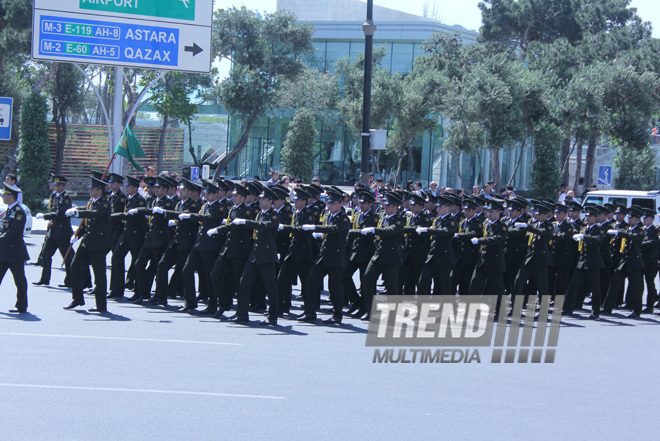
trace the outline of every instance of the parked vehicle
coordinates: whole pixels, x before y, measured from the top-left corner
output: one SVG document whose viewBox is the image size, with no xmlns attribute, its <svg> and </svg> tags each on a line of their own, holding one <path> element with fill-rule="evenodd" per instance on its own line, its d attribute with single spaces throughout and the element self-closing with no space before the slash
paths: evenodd
<svg viewBox="0 0 660 441">
<path fill-rule="evenodd" d="M 23 208 L 26 213 L 26 222 L 24 231 L 24 235 L 27 235 L 31 233 L 32 229 L 33 220 L 32 217 L 31 212 L 28 207 L 23 204 L 21 204 Z M 1 202 L 0 203 L 0 213 L 5 212 L 7 209 L 7 205 Z"/>
<path fill-rule="evenodd" d="M 660 191 L 611 190 L 600 190 L 590 192 L 585 195 L 584 203 L 594 203 L 600 205 L 607 203 L 618 205 L 624 205 L 628 207 L 635 205 L 651 209 L 656 213 L 655 224 L 659 224 L 658 208 L 660 207 Z"/>
</svg>

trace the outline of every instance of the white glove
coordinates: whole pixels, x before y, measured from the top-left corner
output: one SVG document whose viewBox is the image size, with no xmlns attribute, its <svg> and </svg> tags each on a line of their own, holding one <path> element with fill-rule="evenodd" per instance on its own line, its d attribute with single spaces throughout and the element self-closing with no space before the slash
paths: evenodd
<svg viewBox="0 0 660 441">
<path fill-rule="evenodd" d="M 572 236 L 573 240 L 578 241 L 585 239 L 583 234 L 576 234 Z"/>
<path fill-rule="evenodd" d="M 70 244 L 72 244 L 72 245 L 80 239 L 74 235 L 73 235 L 70 240 Z"/>
<path fill-rule="evenodd" d="M 218 229 L 216 228 L 214 228 L 207 231 L 207 235 L 210 237 L 212 237 L 218 234 Z"/>
<path fill-rule="evenodd" d="M 70 208 L 65 211 L 65 215 L 68 217 L 76 217 L 78 216 L 78 212 L 77 208 Z"/>
<path fill-rule="evenodd" d="M 164 211 L 161 207 L 155 206 L 154 206 L 152 210 L 153 213 L 157 213 L 162 214 L 164 213 Z"/>
<path fill-rule="evenodd" d="M 302 226 L 302 229 L 306 231 L 314 231 L 315 229 L 315 225 L 307 224 L 306 224 Z"/>
<path fill-rule="evenodd" d="M 246 221 L 244 220 L 246 219 L 238 218 L 233 221 L 233 224 L 238 225 L 245 225 Z"/>
<path fill-rule="evenodd" d="M 191 215 L 190 213 L 182 213 L 177 217 L 182 220 L 186 219 L 190 219 Z"/>
<path fill-rule="evenodd" d="M 455 237 L 456 239 L 459 237 L 458 233 L 455 233 L 454 235 L 454 239 Z"/>
<path fill-rule="evenodd" d="M 428 229 L 427 227 L 419 227 L 415 230 L 417 234 L 427 233 Z"/>
<path fill-rule="evenodd" d="M 477 238 L 471 238 L 471 243 L 475 245 L 477 245 L 479 241 L 479 239 Z"/>
<path fill-rule="evenodd" d="M 168 226 L 172 227 L 176 226 L 176 221 L 174 220 L 169 220 L 168 222 Z"/>
<path fill-rule="evenodd" d="M 284 225 L 283 224 L 279 224 L 278 229 L 278 230 L 282 231 L 284 229 Z"/>
<path fill-rule="evenodd" d="M 131 215 L 136 215 L 138 213 L 138 209 L 137 208 L 133 208 L 133 209 L 128 210 L 128 214 Z"/>
<path fill-rule="evenodd" d="M 37 219 L 44 219 L 44 217 L 43 213 L 37 213 L 36 216 Z"/>
<path fill-rule="evenodd" d="M 528 226 L 528 224 L 523 222 L 516 222 L 515 224 L 514 222 L 514 227 L 519 228 L 527 228 Z"/>
<path fill-rule="evenodd" d="M 365 235 L 369 234 L 373 234 L 375 232 L 375 228 L 373 227 L 367 227 L 369 228 L 364 228 L 361 230 L 361 234 Z"/>
<path fill-rule="evenodd" d="M 313 233 L 313 237 L 317 239 L 321 239 L 323 237 L 323 233 L 315 233 L 317 232 Z"/>
<path fill-rule="evenodd" d="M 617 236 L 619 234 L 619 230 L 613 229 L 611 229 L 607 231 L 607 234 Z"/>
<path fill-rule="evenodd" d="M 227 223 L 227 219 L 223 219 L 221 224 L 224 225 Z"/>
</svg>

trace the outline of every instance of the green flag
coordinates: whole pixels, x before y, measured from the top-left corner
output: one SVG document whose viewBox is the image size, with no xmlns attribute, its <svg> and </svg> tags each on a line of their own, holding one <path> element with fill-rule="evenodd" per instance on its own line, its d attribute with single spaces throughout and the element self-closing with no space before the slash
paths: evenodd
<svg viewBox="0 0 660 441">
<path fill-rule="evenodd" d="M 114 152 L 116 154 L 128 160 L 134 168 L 141 172 L 144 172 L 143 168 L 136 162 L 134 158 L 142 158 L 146 157 L 137 139 L 131 129 L 129 124 L 127 125 L 122 135 L 121 139 Z"/>
</svg>

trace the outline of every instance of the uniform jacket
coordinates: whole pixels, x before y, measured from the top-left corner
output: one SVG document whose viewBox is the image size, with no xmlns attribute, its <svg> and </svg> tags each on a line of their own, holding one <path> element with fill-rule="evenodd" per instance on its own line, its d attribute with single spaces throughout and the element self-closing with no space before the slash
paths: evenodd
<svg viewBox="0 0 660 441">
<path fill-rule="evenodd" d="M 479 259 L 475 267 L 483 270 L 487 272 L 504 272 L 506 268 L 504 257 L 504 251 L 508 227 L 499 218 L 498 220 L 484 224 L 482 237 L 478 237 L 478 244 L 475 246 L 479 247 Z"/>
<path fill-rule="evenodd" d="M 148 226 L 145 216 L 141 215 L 130 215 L 126 213 L 130 210 L 135 209 L 146 208 L 147 202 L 138 192 L 131 197 L 127 197 L 123 213 L 111 213 L 111 220 L 118 220 L 124 223 L 121 236 L 119 237 L 118 244 L 133 249 L 141 247 L 144 242 Z"/>
<path fill-rule="evenodd" d="M 598 225 L 594 223 L 591 227 L 585 226 L 580 230 L 580 234 L 584 235 L 584 238 L 578 242 L 579 257 L 577 263 L 576 269 L 588 270 L 603 269 L 604 267 L 600 250 L 601 250 L 601 245 L 602 237 L 604 233 Z"/>
<path fill-rule="evenodd" d="M 631 226 L 626 230 L 620 231 L 618 235 L 622 237 L 622 248 L 621 259 L 618 266 L 615 269 L 619 271 L 624 271 L 644 270 L 644 263 L 641 254 L 641 248 L 644 237 L 643 225 L 640 221 L 637 225 Z"/>
<path fill-rule="evenodd" d="M 81 238 L 80 243 L 80 247 L 84 247 L 90 251 L 109 251 L 112 247 L 112 243 L 110 235 L 110 221 L 111 209 L 110 204 L 107 198 L 101 196 L 95 201 L 90 201 L 88 205 L 88 209 L 78 211 L 78 217 L 84 219 L 81 224 L 82 226 L 78 236 Z"/>
<path fill-rule="evenodd" d="M 200 202 L 189 198 L 176 204 L 175 210 L 169 210 L 164 212 L 165 218 L 169 220 L 175 220 L 176 224 L 175 233 L 167 247 L 175 246 L 177 250 L 190 250 L 195 243 L 198 235 L 199 226 L 199 222 L 193 218 L 180 220 L 178 217 L 180 213 L 188 213 L 195 214 L 199 213 L 201 206 Z"/>
<path fill-rule="evenodd" d="M 541 267 L 546 267 L 550 264 L 549 242 L 553 235 L 553 226 L 551 220 L 547 220 L 543 222 L 535 222 L 528 224 L 527 231 L 527 249 L 524 262 L 524 266 Z"/>
<path fill-rule="evenodd" d="M 366 213 L 357 211 L 354 218 L 352 228 L 349 233 L 347 245 L 348 251 L 348 260 L 355 263 L 366 263 L 370 261 L 375 251 L 375 247 L 374 238 L 370 235 L 364 235 L 360 234 L 361 228 L 377 227 L 379 216 L 373 208 Z"/>
<path fill-rule="evenodd" d="M 280 255 L 280 259 L 284 257 L 289 248 L 291 240 L 290 233 L 278 230 L 276 240 L 277 253 Z M 286 225 L 290 225 L 293 216 L 291 206 L 289 203 L 285 203 L 277 212 L 279 217 L 279 223 Z"/>
<path fill-rule="evenodd" d="M 279 214 L 272 208 L 267 211 L 260 211 L 257 215 L 255 220 L 247 220 L 245 225 L 246 229 L 253 230 L 253 244 L 248 261 L 255 264 L 274 264 L 278 262 L 277 255 L 276 238 L 279 225 Z"/>
<path fill-rule="evenodd" d="M 251 238 L 252 230 L 243 225 L 234 225 L 232 220 L 239 219 L 254 220 L 255 214 L 252 209 L 244 204 L 230 208 L 226 223 L 218 228 L 219 233 L 226 233 L 225 241 L 220 251 L 219 255 L 226 258 L 233 259 L 240 259 L 249 258 L 251 251 Z"/>
<path fill-rule="evenodd" d="M 312 232 L 308 231 L 302 230 L 302 225 L 309 224 L 315 224 L 315 216 L 313 211 L 308 207 L 304 207 L 302 210 L 293 212 L 290 224 L 283 224 L 283 232 L 289 233 L 291 241 L 287 252 L 283 259 L 291 263 L 311 263 L 313 258 L 312 251 L 312 243 L 313 239 Z"/>
<path fill-rule="evenodd" d="M 157 213 L 153 213 L 150 208 L 140 208 L 138 211 L 138 215 L 144 215 L 149 216 L 149 228 L 143 246 L 148 249 L 159 248 L 166 248 L 170 239 L 170 233 L 168 229 L 168 222 L 164 215 Z M 152 208 L 157 206 L 165 210 L 171 210 L 174 208 L 174 204 L 171 199 L 166 196 L 154 201 Z"/>
<path fill-rule="evenodd" d="M 202 252 L 218 252 L 220 244 L 218 236 L 209 237 L 207 233 L 209 230 L 220 226 L 222 222 L 227 216 L 229 210 L 226 205 L 218 201 L 211 203 L 206 202 L 198 213 L 191 214 L 191 220 L 198 222 L 199 226 L 196 240 L 193 249 Z"/>
<path fill-rule="evenodd" d="M 570 268 L 572 263 L 570 251 L 573 234 L 576 234 L 572 224 L 566 219 L 560 224 L 555 222 L 553 231 L 553 235 L 550 244 L 550 265 L 557 268 Z"/>
<path fill-rule="evenodd" d="M 505 261 L 507 265 L 516 266 L 521 266 L 526 257 L 527 239 L 527 230 L 524 228 L 516 228 L 513 224 L 520 222 L 528 223 L 525 217 L 524 214 L 515 219 L 511 219 L 505 222 L 508 228 L 505 250 Z"/>
<path fill-rule="evenodd" d="M 125 210 L 126 202 L 127 198 L 125 194 L 119 190 L 115 193 L 109 195 L 109 200 L 111 207 L 111 214 L 116 214 L 123 213 Z M 118 241 L 120 237 L 123 230 L 124 225 L 121 219 L 116 217 L 111 217 L 110 221 L 111 235 L 112 241 L 114 242 Z"/>
<path fill-rule="evenodd" d="M 409 259 L 410 262 L 415 263 L 422 264 L 426 262 L 429 252 L 431 244 L 430 238 L 428 233 L 424 234 L 416 234 L 416 228 L 421 227 L 431 227 L 433 220 L 428 212 L 422 212 L 416 215 L 411 215 L 407 220 L 407 224 L 404 228 L 403 250 L 402 257 L 403 260 Z"/>
<path fill-rule="evenodd" d="M 395 214 L 389 217 L 383 213 L 375 229 L 375 252 L 371 260 L 382 265 L 399 265 L 402 263 L 401 254 L 401 246 L 405 219 L 399 215 Z"/>
<path fill-rule="evenodd" d="M 460 253 L 457 257 L 455 253 L 455 258 L 459 258 L 463 265 L 475 265 L 479 259 L 480 253 L 479 246 L 471 244 L 471 238 L 482 236 L 483 230 L 483 225 L 475 215 L 472 218 L 463 220 L 459 225 L 458 237 L 460 246 Z"/>
<path fill-rule="evenodd" d="M 0 262 L 24 262 L 30 259 L 29 257 L 23 236 L 26 220 L 26 212 L 21 208 L 20 204 L 16 203 L 5 212 L 0 229 Z"/>
<path fill-rule="evenodd" d="M 48 231 L 48 237 L 54 240 L 59 241 L 69 240 L 73 233 L 71 225 L 70 218 L 65 215 L 66 210 L 72 208 L 72 202 L 70 197 L 64 190 L 58 195 L 53 195 L 49 205 L 51 213 L 44 213 L 44 219 L 50 221 L 50 227 Z"/>
<path fill-rule="evenodd" d="M 430 248 L 424 263 L 431 263 L 438 266 L 453 266 L 454 261 L 453 250 L 453 238 L 458 229 L 458 225 L 451 213 L 444 216 L 436 218 L 428 232 L 431 241 Z"/>
<path fill-rule="evenodd" d="M 333 215 L 329 213 L 326 215 L 324 224 L 316 226 L 315 231 L 324 234 L 319 253 L 315 260 L 315 264 L 327 268 L 341 268 L 345 266 L 346 262 L 346 255 L 347 233 L 351 225 L 350 219 L 343 209 Z"/>
<path fill-rule="evenodd" d="M 658 261 L 660 240 L 658 234 L 658 230 L 656 226 L 652 225 L 644 229 L 644 237 L 641 248 L 642 259 L 643 259 L 645 270 L 657 270 L 658 266 Z"/>
</svg>

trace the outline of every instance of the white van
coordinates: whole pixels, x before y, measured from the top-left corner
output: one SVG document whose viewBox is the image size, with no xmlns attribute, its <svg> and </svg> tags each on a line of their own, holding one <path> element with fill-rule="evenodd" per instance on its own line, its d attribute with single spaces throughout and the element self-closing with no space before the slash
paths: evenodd
<svg viewBox="0 0 660 441">
<path fill-rule="evenodd" d="M 628 207 L 635 205 L 651 209 L 657 214 L 660 206 L 660 191 L 645 191 L 623 190 L 601 190 L 590 192 L 586 194 L 583 204 L 590 203 L 601 205 L 608 203 L 616 205 L 624 205 Z M 659 215 L 656 215 L 654 224 L 659 224 Z"/>
</svg>

